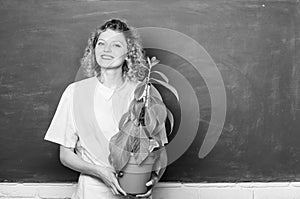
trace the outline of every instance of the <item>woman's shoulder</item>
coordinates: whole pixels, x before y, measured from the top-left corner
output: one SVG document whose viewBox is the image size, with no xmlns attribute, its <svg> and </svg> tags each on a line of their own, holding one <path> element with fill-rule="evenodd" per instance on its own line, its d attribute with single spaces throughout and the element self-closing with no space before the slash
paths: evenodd
<svg viewBox="0 0 300 199">
<path fill-rule="evenodd" d="M 95 76 L 91 77 L 90 77 L 76 81 L 70 84 L 70 85 L 75 86 L 84 85 L 88 84 L 92 82 L 95 82 L 96 78 Z"/>
<path fill-rule="evenodd" d="M 78 88 L 80 88 L 84 86 L 88 85 L 94 81 L 94 77 L 89 77 L 91 78 L 88 78 L 77 81 L 70 83 L 66 88 L 64 92 L 64 95 L 69 95 L 73 94 L 74 90 Z"/>
<path fill-rule="evenodd" d="M 127 86 L 127 90 L 131 91 L 129 92 L 134 92 L 139 84 L 142 82 L 137 80 L 132 81 L 134 80 L 128 80 Z"/>
<path fill-rule="evenodd" d="M 86 86 L 90 84 L 95 82 L 95 78 L 97 77 L 87 77 L 89 78 L 82 79 L 78 81 L 76 81 L 68 85 L 69 88 L 70 86 L 70 89 L 74 89 L 75 87 L 79 87 Z"/>
<path fill-rule="evenodd" d="M 141 81 L 135 80 L 126 80 L 128 81 L 128 85 L 131 87 L 135 88 L 140 82 Z"/>
</svg>

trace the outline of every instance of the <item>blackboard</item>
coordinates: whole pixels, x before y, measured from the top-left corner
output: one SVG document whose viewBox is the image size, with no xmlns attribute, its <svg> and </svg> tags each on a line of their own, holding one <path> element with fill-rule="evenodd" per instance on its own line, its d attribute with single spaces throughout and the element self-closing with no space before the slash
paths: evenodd
<svg viewBox="0 0 300 199">
<path fill-rule="evenodd" d="M 299 111 L 300 107 L 300 77 L 299 14 L 300 10 L 299 1 L 228 1 L 177 1 L 161 2 L 139 1 L 35 1 L 1 0 L 0 5 L 0 88 L 0 182 L 75 182 L 78 174 L 60 165 L 58 157 L 58 146 L 43 140 L 44 136 L 52 118 L 61 95 L 66 86 L 74 80 L 79 67 L 79 62 L 90 33 L 106 20 L 114 17 L 125 18 L 133 27 L 162 27 L 180 32 L 195 40 L 205 49 L 216 65 L 223 79 L 226 93 L 226 120 L 220 137 L 211 152 L 201 160 L 198 155 L 211 120 L 211 100 L 209 91 L 203 78 L 184 57 L 159 49 L 146 48 L 147 54 L 157 56 L 163 64 L 170 66 L 187 80 L 192 87 L 199 105 L 200 115 L 198 126 L 196 137 L 183 155 L 169 166 L 161 181 L 184 182 L 230 182 L 253 181 L 300 181 L 300 133 Z M 179 115 L 186 107 L 174 107 Z M 177 120 L 177 124 L 191 118 L 185 117 Z"/>
</svg>

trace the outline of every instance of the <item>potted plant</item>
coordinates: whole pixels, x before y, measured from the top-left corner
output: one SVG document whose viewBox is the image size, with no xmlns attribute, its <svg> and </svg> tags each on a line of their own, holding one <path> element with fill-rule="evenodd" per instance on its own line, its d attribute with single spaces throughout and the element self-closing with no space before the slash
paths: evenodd
<svg viewBox="0 0 300 199">
<path fill-rule="evenodd" d="M 128 110 L 121 118 L 119 124 L 119 132 L 110 139 L 109 148 L 110 152 L 109 157 L 109 161 L 118 173 L 121 172 L 123 173 L 122 177 L 119 177 L 119 182 L 122 188 L 129 194 L 139 194 L 147 192 L 146 182 L 151 178 L 151 173 L 154 169 L 153 166 L 156 161 L 160 161 L 159 157 L 162 145 L 162 138 L 166 136 L 165 123 L 165 119 L 169 119 L 171 128 L 170 133 L 172 132 L 174 121 L 172 113 L 168 109 L 163 102 L 158 91 L 154 88 L 153 84 L 160 84 L 168 89 L 178 98 L 177 91 L 170 85 L 167 77 L 161 72 L 152 68 L 160 62 L 154 57 L 150 60 L 147 56 L 147 63 L 145 67 L 145 75 L 141 82 L 137 86 L 134 93 L 134 98 L 131 103 Z M 153 78 L 154 74 L 160 78 Z"/>
</svg>

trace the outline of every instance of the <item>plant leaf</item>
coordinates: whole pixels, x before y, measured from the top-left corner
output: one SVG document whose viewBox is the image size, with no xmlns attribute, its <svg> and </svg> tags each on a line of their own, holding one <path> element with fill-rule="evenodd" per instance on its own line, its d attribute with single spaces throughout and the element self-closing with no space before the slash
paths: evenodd
<svg viewBox="0 0 300 199">
<path fill-rule="evenodd" d="M 149 139 L 146 134 L 143 127 L 141 126 L 139 126 L 139 136 L 140 144 L 139 149 L 135 154 L 134 156 L 137 163 L 139 165 L 146 159 L 149 153 L 149 151 L 148 151 L 150 143 L 149 144 Z"/>
<path fill-rule="evenodd" d="M 160 146 L 159 142 L 155 139 L 150 139 L 149 151 L 150 153 L 156 148 L 160 147 Z"/>
<path fill-rule="evenodd" d="M 152 67 L 158 64 L 160 61 L 158 60 L 154 57 L 151 59 L 151 63 Z M 154 58 L 156 59 L 153 59 Z"/>
<path fill-rule="evenodd" d="M 119 128 L 120 130 L 123 129 L 127 122 L 130 121 L 130 114 L 131 113 L 127 112 L 123 114 L 120 120 L 119 124 Z"/>
<path fill-rule="evenodd" d="M 137 136 L 138 134 L 138 125 L 137 127 L 134 121 L 130 121 L 125 125 L 124 126 L 121 133 L 125 133 L 133 137 Z"/>
<path fill-rule="evenodd" d="M 130 116 L 130 120 L 133 121 L 138 121 L 141 111 L 144 105 L 145 104 L 141 101 L 138 101 L 135 99 L 134 98 L 130 104 L 128 112 L 129 112 Z"/>
<path fill-rule="evenodd" d="M 139 83 L 136 88 L 134 92 L 135 99 L 138 100 L 142 97 L 145 91 L 146 84 L 143 80 L 143 82 Z"/>
<path fill-rule="evenodd" d="M 154 112 L 151 114 L 155 115 L 157 122 L 158 120 L 158 125 L 164 124 L 165 120 L 166 120 L 167 114 L 166 108 L 164 104 L 153 104 L 153 105 L 149 107 L 149 111 Z"/>
<path fill-rule="evenodd" d="M 156 126 L 156 121 L 155 114 L 154 116 L 152 110 L 151 112 L 148 108 L 146 109 L 145 110 L 145 127 L 147 130 L 149 134 L 149 136 L 151 135 L 154 130 Z"/>
<path fill-rule="evenodd" d="M 151 58 L 151 63 L 157 60 L 157 58 L 155 56 Z"/>
<path fill-rule="evenodd" d="M 160 134 L 161 133 L 163 128 L 165 129 L 165 123 L 161 123 L 163 124 L 158 124 L 153 132 L 154 133 L 150 136 L 154 136 L 154 137 Z"/>
<path fill-rule="evenodd" d="M 155 104 L 159 104 L 164 106 L 164 103 L 160 94 L 158 90 L 152 85 L 150 87 L 149 94 L 150 92 L 149 99 L 149 107 L 150 107 Z"/>
<path fill-rule="evenodd" d="M 132 137 L 131 148 L 131 152 L 135 153 L 139 150 L 140 144 L 140 139 L 136 136 L 134 137 Z"/>
<path fill-rule="evenodd" d="M 152 100 L 152 103 L 156 103 L 163 104 L 163 100 L 160 93 L 151 82 L 150 84 L 149 93 L 150 100 Z"/>
<path fill-rule="evenodd" d="M 155 73 L 153 74 L 157 74 L 167 83 L 169 83 L 169 80 L 166 75 L 159 71 L 151 71 L 151 74 Z"/>
<path fill-rule="evenodd" d="M 134 113 L 134 109 L 135 105 L 139 102 L 135 99 L 133 99 L 130 104 L 129 106 L 129 110 L 128 111 L 130 115 L 130 118 L 133 122 L 136 118 L 136 117 Z"/>
<path fill-rule="evenodd" d="M 163 125 L 157 126 L 157 127 L 154 132 L 156 133 L 152 135 L 152 138 L 156 139 L 158 142 L 161 148 L 162 144 L 162 140 L 165 138 L 167 138 L 166 129 L 164 123 Z"/>
<path fill-rule="evenodd" d="M 133 110 L 133 114 L 135 115 L 135 118 L 140 118 L 142 110 L 144 106 L 144 103 L 143 102 L 139 102 L 137 103 L 136 103 Z"/>
<path fill-rule="evenodd" d="M 159 146 L 159 148 L 162 147 L 162 140 L 161 142 L 162 139 L 155 137 L 153 138 L 158 142 Z"/>
<path fill-rule="evenodd" d="M 159 98 L 152 95 L 150 95 L 150 100 L 149 107 L 150 107 L 155 104 L 157 104 L 164 105 L 163 101 Z"/>
<path fill-rule="evenodd" d="M 152 78 L 151 77 L 149 81 L 152 83 L 157 83 L 163 86 L 168 89 L 174 94 L 178 101 L 179 101 L 178 93 L 177 92 L 175 88 L 169 84 L 163 81 Z"/>
<path fill-rule="evenodd" d="M 108 158 L 111 165 L 118 171 L 122 170 L 122 168 L 126 165 L 129 160 L 130 156 L 130 142 L 131 144 L 130 138 L 130 134 L 127 133 L 123 131 L 120 131 L 111 138 L 109 144 L 109 148 L 110 154 Z M 128 129 L 126 130 L 135 130 L 135 127 L 133 123 L 131 122 L 130 122 L 126 125 Z"/>
<path fill-rule="evenodd" d="M 167 110 L 167 118 L 169 119 L 170 123 L 170 133 L 169 131 L 168 135 L 171 135 L 174 125 L 174 118 L 172 113 L 168 108 Z"/>
</svg>

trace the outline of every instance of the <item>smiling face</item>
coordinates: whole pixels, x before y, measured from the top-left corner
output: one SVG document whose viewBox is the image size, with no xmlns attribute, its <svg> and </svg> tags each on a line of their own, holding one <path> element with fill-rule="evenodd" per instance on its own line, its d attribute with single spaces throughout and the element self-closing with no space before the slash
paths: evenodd
<svg viewBox="0 0 300 199">
<path fill-rule="evenodd" d="M 122 66 L 128 51 L 127 48 L 127 43 L 124 34 L 110 29 L 107 29 L 107 30 L 101 33 L 96 44 L 95 49 L 95 55 L 97 63 L 103 68 L 118 68 Z"/>
</svg>

